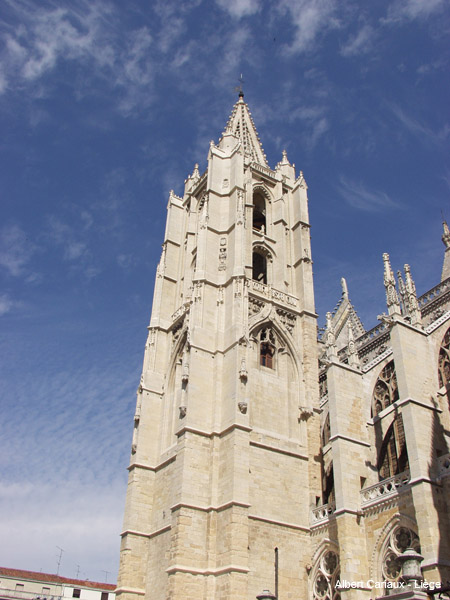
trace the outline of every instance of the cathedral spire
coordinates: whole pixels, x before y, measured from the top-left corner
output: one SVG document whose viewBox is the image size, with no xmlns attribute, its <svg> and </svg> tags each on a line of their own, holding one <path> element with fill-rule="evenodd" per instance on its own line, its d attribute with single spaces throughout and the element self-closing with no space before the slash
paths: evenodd
<svg viewBox="0 0 450 600">
<path fill-rule="evenodd" d="M 385 253 L 383 254 L 384 268 L 384 282 L 386 293 L 387 304 L 388 310 L 389 315 L 401 314 L 399 298 L 396 290 L 395 283 L 395 278 L 391 267 L 389 258 L 389 254 Z"/>
<path fill-rule="evenodd" d="M 263 166 L 269 167 L 262 145 L 250 112 L 248 106 L 244 101 L 244 95 L 242 90 L 240 90 L 238 100 L 234 106 L 231 114 L 226 126 L 224 133 L 231 133 L 241 141 L 245 157 Z"/>
<path fill-rule="evenodd" d="M 443 231 L 442 240 L 445 246 L 445 250 L 443 266 L 442 271 L 441 282 L 450 277 L 450 231 L 446 220 L 443 220 Z"/>
</svg>

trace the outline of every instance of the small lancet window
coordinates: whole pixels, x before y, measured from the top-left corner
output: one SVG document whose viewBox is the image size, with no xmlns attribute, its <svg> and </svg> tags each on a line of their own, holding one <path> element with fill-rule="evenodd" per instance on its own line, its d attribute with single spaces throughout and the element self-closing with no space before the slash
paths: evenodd
<svg viewBox="0 0 450 600">
<path fill-rule="evenodd" d="M 267 260 L 265 256 L 255 250 L 253 253 L 253 268 L 252 279 L 260 282 L 267 285 Z"/>
<path fill-rule="evenodd" d="M 266 203 L 264 198 L 260 193 L 255 193 L 253 197 L 253 228 L 257 230 L 265 232 L 266 230 Z"/>
<path fill-rule="evenodd" d="M 260 365 L 269 368 L 274 369 L 275 345 L 275 337 L 271 329 L 262 329 L 260 335 Z"/>
</svg>

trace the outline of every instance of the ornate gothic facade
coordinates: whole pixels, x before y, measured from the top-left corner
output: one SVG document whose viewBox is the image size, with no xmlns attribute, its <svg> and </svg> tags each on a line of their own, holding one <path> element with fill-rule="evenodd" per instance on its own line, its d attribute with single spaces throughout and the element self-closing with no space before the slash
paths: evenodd
<svg viewBox="0 0 450 600">
<path fill-rule="evenodd" d="M 450 457 L 449 453 L 450 327 L 450 234 L 445 224 L 443 239 L 446 249 L 441 283 L 418 298 L 408 264 L 395 280 L 387 254 L 384 258 L 387 311 L 376 328 L 366 332 L 349 299 L 347 285 L 342 280 L 342 297 L 333 313 L 328 313 L 326 330 L 318 336 L 314 297 L 306 182 L 301 172 L 297 176 L 285 153 L 275 169 L 269 167 L 249 111 L 241 93 L 218 145 L 210 144 L 206 173 L 200 175 L 197 166 L 186 181 L 183 198 L 170 193 L 162 255 L 157 271 L 151 320 L 136 408 L 117 595 L 122 600 L 253 600 L 264 589 L 276 590 L 279 600 L 298 599 L 323 600 L 375 598 L 384 594 L 366 583 L 396 581 L 400 575 L 398 556 L 409 546 L 422 552 L 424 577 L 430 581 L 450 580 L 449 523 Z M 358 588 L 341 592 L 336 582 L 343 580 L 360 582 Z"/>
</svg>

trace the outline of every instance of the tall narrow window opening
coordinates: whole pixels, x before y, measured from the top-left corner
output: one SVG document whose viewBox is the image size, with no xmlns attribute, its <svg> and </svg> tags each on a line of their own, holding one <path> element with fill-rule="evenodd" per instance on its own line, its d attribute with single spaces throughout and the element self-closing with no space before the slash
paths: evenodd
<svg viewBox="0 0 450 600">
<path fill-rule="evenodd" d="M 262 329 L 260 335 L 260 365 L 269 368 L 274 369 L 275 345 L 275 337 L 273 331 L 269 329 Z"/>
<path fill-rule="evenodd" d="M 266 203 L 264 197 L 258 193 L 253 194 L 253 228 L 260 231 L 262 230 L 266 231 Z"/>
<path fill-rule="evenodd" d="M 255 250 L 253 253 L 253 271 L 252 276 L 253 280 L 259 281 L 260 283 L 267 284 L 267 260 L 265 256 Z"/>
<path fill-rule="evenodd" d="M 409 469 L 408 457 L 404 427 L 401 413 L 396 408 L 393 420 L 391 413 L 375 421 L 375 440 L 378 452 L 377 467 L 380 480 L 392 477 Z M 394 361 L 390 361 L 384 368 L 380 374 L 375 385 L 372 402 L 372 417 L 377 416 L 384 410 L 398 400 L 399 396 Z M 387 425 L 383 425 L 388 419 L 392 421 Z"/>
</svg>

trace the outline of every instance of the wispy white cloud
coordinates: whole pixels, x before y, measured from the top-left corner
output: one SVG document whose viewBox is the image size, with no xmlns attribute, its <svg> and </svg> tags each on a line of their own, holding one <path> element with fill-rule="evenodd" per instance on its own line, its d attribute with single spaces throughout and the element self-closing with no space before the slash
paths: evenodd
<svg viewBox="0 0 450 600">
<path fill-rule="evenodd" d="M 288 13 L 295 28 L 294 39 L 287 48 L 288 53 L 300 53 L 312 49 L 319 34 L 324 32 L 331 28 L 336 28 L 339 24 L 337 15 L 339 4 L 336 0 L 281 0 L 277 9 Z"/>
<path fill-rule="evenodd" d="M 216 0 L 217 4 L 224 10 L 230 14 L 233 18 L 240 19 L 246 16 L 252 15 L 259 11 L 261 7 L 261 3 L 260 0 Z"/>
<path fill-rule="evenodd" d="M 373 43 L 376 35 L 373 27 L 365 23 L 356 34 L 347 40 L 346 44 L 341 47 L 341 54 L 345 57 L 357 56 L 372 51 L 373 47 Z"/>
<path fill-rule="evenodd" d="M 422 139 L 420 140 L 426 139 L 434 143 L 441 143 L 449 137 L 450 133 L 450 124 L 448 123 L 443 124 L 441 128 L 437 131 L 434 130 L 415 118 L 409 115 L 403 108 L 398 105 L 393 103 L 389 103 L 388 106 L 392 113 L 405 128 L 413 135 Z"/>
<path fill-rule="evenodd" d="M 0 316 L 1 316 L 9 312 L 14 307 L 15 303 L 8 294 L 4 293 L 5 294 L 0 294 Z"/>
<path fill-rule="evenodd" d="M 421 19 L 429 17 L 429 16 L 442 10 L 446 4 L 446 0 L 395 0 L 389 7 L 387 17 L 384 22 L 397 22 L 406 20 Z"/>
<path fill-rule="evenodd" d="M 2 266 L 12 275 L 16 277 L 23 275 L 26 266 L 35 250 L 35 246 L 29 239 L 26 233 L 16 224 L 11 226 L 5 226 L 0 232 L 0 266 Z"/>
<path fill-rule="evenodd" d="M 3 55 L 3 84 L 0 77 L 0 92 L 40 82 L 64 62 L 77 62 L 83 69 L 83 76 L 72 83 L 78 96 L 93 92 L 92 80 L 98 78 L 111 87 L 119 89 L 117 108 L 127 115 L 140 104 L 147 107 L 152 98 L 151 90 L 154 76 L 154 63 L 153 40 L 146 26 L 136 30 L 129 30 L 124 38 L 119 36 L 115 23 L 117 17 L 112 5 L 95 0 L 91 3 L 82 3 L 73 7 L 39 7 L 32 3 L 19 3 L 13 8 L 21 26 L 6 33 Z"/>
<path fill-rule="evenodd" d="M 391 198 L 383 191 L 369 189 L 360 182 L 341 177 L 338 188 L 339 195 L 351 206 L 356 209 L 371 212 L 376 212 L 397 209 L 401 209 L 401 203 Z"/>
</svg>

